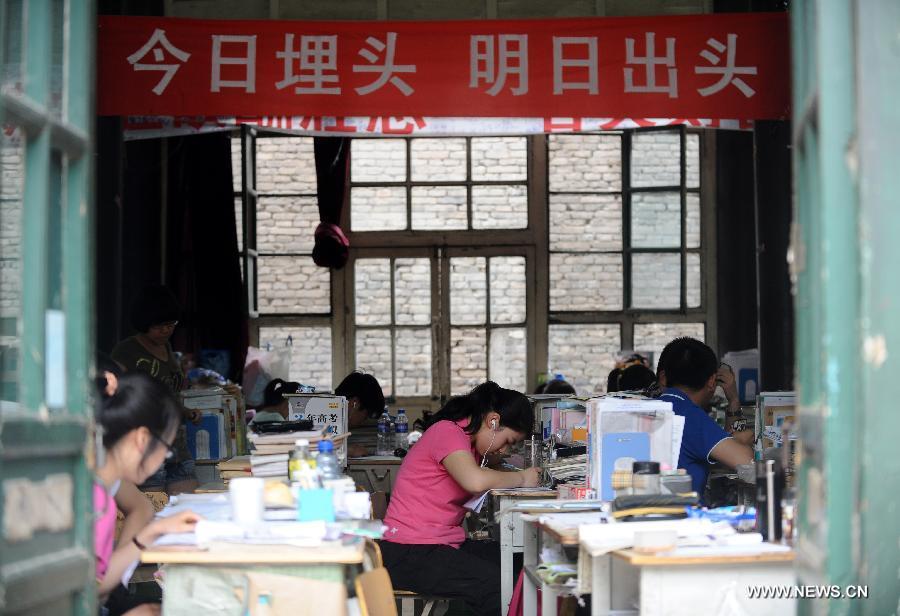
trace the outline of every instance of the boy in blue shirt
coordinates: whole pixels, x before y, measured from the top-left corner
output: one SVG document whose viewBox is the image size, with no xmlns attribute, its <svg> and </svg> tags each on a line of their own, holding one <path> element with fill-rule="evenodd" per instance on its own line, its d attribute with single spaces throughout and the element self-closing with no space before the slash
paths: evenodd
<svg viewBox="0 0 900 616">
<path fill-rule="evenodd" d="M 735 439 L 712 420 L 703 409 L 708 406 L 716 390 L 718 366 L 718 360 L 711 348 L 696 339 L 680 338 L 667 345 L 661 360 L 666 363 L 659 368 L 665 373 L 666 386 L 659 399 L 671 402 L 675 413 L 686 418 L 678 464 L 678 468 L 684 468 L 692 478 L 692 487 L 702 498 L 712 458 L 732 468 L 740 464 L 749 464 L 754 459 L 751 448 Z"/>
</svg>

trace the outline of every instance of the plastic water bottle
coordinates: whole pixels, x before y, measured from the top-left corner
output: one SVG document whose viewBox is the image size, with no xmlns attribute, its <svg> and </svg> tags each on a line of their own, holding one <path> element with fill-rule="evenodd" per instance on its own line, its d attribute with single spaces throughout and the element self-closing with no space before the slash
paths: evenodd
<svg viewBox="0 0 900 616">
<path fill-rule="evenodd" d="M 405 410 L 400 408 L 396 420 L 396 439 L 395 448 L 408 449 L 408 440 L 409 424 L 407 415 L 405 414 Z"/>
<path fill-rule="evenodd" d="M 291 452 L 288 465 L 289 471 L 289 477 L 291 481 L 299 484 L 300 489 L 313 489 L 321 487 L 321 483 L 316 463 L 316 459 L 311 456 L 309 450 L 309 441 L 305 439 L 299 439 L 295 441 L 295 449 Z"/>
<path fill-rule="evenodd" d="M 323 440 L 318 443 L 318 454 L 316 458 L 316 463 L 323 482 L 332 479 L 340 479 L 342 474 L 334 448 L 333 442 L 329 440 Z"/>
<path fill-rule="evenodd" d="M 386 408 L 377 423 L 376 455 L 391 455 L 392 451 L 390 449 L 390 417 Z"/>
</svg>

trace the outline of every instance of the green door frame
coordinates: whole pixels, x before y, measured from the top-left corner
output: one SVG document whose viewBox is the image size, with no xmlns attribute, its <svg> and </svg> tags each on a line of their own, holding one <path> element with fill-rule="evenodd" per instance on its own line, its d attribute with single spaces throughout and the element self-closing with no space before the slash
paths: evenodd
<svg viewBox="0 0 900 616">
<path fill-rule="evenodd" d="M 873 0 L 862 3 L 813 0 L 792 3 L 793 107 L 795 194 L 794 272 L 796 276 L 796 370 L 800 434 L 798 578 L 801 585 L 867 586 L 868 599 L 809 599 L 801 603 L 800 614 L 896 614 L 900 603 L 900 456 L 896 453 L 900 414 L 895 412 L 900 346 L 900 279 L 895 272 L 900 255 L 900 175 L 896 171 L 900 158 L 900 113 L 896 73 L 900 60 L 895 38 L 900 27 L 900 5 L 894 0 Z"/>
<path fill-rule="evenodd" d="M 24 140 L 24 189 L 22 193 L 21 310 L 19 315 L 17 403 L 0 412 L 0 478 L 4 503 L 0 514 L 0 613 L 96 614 L 96 590 L 92 536 L 93 507 L 89 456 L 93 424 L 88 383 L 93 347 L 92 173 L 93 77 L 95 29 L 94 3 L 90 0 L 30 0 L 21 3 L 16 22 L 10 21 L 12 1 L 3 0 L 2 38 L 18 29 L 25 46 L 16 50 L 21 58 L 19 83 L 2 83 L 0 107 L 4 122 L 18 128 Z M 47 506 L 53 509 L 53 515 L 42 515 Z"/>
</svg>

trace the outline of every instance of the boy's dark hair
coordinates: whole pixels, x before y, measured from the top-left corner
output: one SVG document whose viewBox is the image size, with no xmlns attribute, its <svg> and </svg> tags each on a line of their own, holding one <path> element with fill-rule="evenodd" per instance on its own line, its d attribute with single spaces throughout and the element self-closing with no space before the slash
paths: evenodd
<svg viewBox="0 0 900 616">
<path fill-rule="evenodd" d="M 144 427 L 159 441 L 175 430 L 181 420 L 181 410 L 171 390 L 161 382 L 140 371 L 134 371 L 116 376 L 116 388 L 112 395 L 107 394 L 107 379 L 102 372 L 98 374 L 97 383 L 99 387 L 100 402 L 97 412 L 97 419 L 103 430 L 103 445 L 108 451 L 122 438 L 133 430 Z M 146 450 L 145 457 L 151 453 L 161 443 L 156 443 Z"/>
<path fill-rule="evenodd" d="M 719 365 L 718 359 L 710 347 L 696 339 L 685 337 L 671 341 L 665 348 L 661 357 L 666 362 L 660 366 L 665 372 L 668 387 L 676 387 L 680 386 L 695 390 L 703 388 L 711 376 L 715 374 Z"/>
<path fill-rule="evenodd" d="M 148 285 L 141 289 L 131 302 L 131 323 L 134 329 L 141 333 L 146 333 L 154 325 L 176 321 L 180 318 L 181 308 L 175 296 L 170 289 L 162 285 Z"/>
<path fill-rule="evenodd" d="M 380 384 L 373 375 L 355 371 L 345 377 L 335 390 L 335 394 L 349 399 L 355 397 L 359 399 L 360 405 L 366 412 L 369 417 L 376 417 L 382 414 L 385 404 L 385 398 Z"/>
<path fill-rule="evenodd" d="M 691 339 L 686 337 L 680 337 L 674 339 L 667 344 L 660 353 L 657 363 L 657 378 L 659 378 L 660 371 L 665 371 L 664 365 L 673 347 L 677 346 L 685 340 Z"/>
<path fill-rule="evenodd" d="M 607 393 L 611 393 L 620 391 L 619 386 L 619 380 L 623 371 L 619 368 L 614 368 L 609 374 L 607 378 L 607 387 L 606 389 Z"/>
<path fill-rule="evenodd" d="M 500 414 L 500 426 L 509 428 L 523 434 L 531 434 L 534 424 L 534 411 L 527 397 L 518 392 L 502 388 L 494 382 L 488 381 L 472 389 L 471 393 L 451 398 L 433 418 L 432 423 L 443 420 L 455 421 L 465 419 L 471 420 L 465 430 L 469 434 L 475 434 L 481 427 L 483 419 L 489 412 L 494 411 Z"/>
<path fill-rule="evenodd" d="M 264 390 L 262 407 L 266 408 L 276 406 L 284 401 L 284 394 L 297 394 L 301 386 L 299 382 L 291 382 L 276 378 L 269 382 Z"/>
<path fill-rule="evenodd" d="M 626 368 L 620 372 L 618 379 L 618 387 L 617 391 L 643 391 L 650 386 L 656 383 L 656 376 L 653 371 L 641 364 L 636 364 Z"/>
<path fill-rule="evenodd" d="M 546 383 L 543 393 L 546 394 L 576 394 L 575 388 L 568 382 L 562 379 L 554 379 Z"/>
</svg>

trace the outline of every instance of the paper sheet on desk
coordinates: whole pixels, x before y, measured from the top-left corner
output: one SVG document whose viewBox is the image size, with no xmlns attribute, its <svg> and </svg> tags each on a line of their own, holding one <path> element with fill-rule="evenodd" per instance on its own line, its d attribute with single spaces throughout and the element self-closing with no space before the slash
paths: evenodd
<svg viewBox="0 0 900 616">
<path fill-rule="evenodd" d="M 214 542 L 261 544 L 282 544 L 302 546 L 318 546 L 323 540 L 337 538 L 341 532 L 330 533 L 328 525 L 324 521 L 302 522 L 264 522 L 253 527 L 245 527 L 229 522 L 200 520 L 195 527 L 195 532 L 164 535 L 155 542 L 153 546 L 180 545 L 207 545 Z"/>
<path fill-rule="evenodd" d="M 223 493 L 209 493 L 205 494 L 183 494 L 172 497 L 171 504 L 155 515 L 159 517 L 168 517 L 184 511 L 191 511 L 208 520 L 221 521 L 228 521 L 231 516 L 231 510 L 229 496 Z"/>
<path fill-rule="evenodd" d="M 524 487 L 504 489 L 493 489 L 485 492 L 472 498 L 464 504 L 464 507 L 476 513 L 479 513 L 487 500 L 487 497 L 492 494 L 497 495 L 502 495 L 506 493 L 511 493 L 546 492 L 548 487 Z"/>
<path fill-rule="evenodd" d="M 673 416 L 672 437 L 672 459 L 674 462 L 676 469 L 679 460 L 685 422 L 685 417 L 676 414 Z"/>
<path fill-rule="evenodd" d="M 468 501 L 464 505 L 465 508 L 476 513 L 479 513 L 483 507 L 484 503 L 485 503 L 490 492 L 487 491 L 479 495 L 474 496 Z"/>
</svg>

